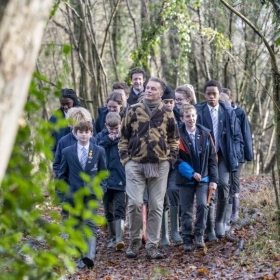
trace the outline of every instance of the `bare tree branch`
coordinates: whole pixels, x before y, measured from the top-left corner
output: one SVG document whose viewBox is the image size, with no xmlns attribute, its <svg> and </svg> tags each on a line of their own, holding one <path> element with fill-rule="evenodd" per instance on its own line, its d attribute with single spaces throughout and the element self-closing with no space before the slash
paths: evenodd
<svg viewBox="0 0 280 280">
<path fill-rule="evenodd" d="M 100 57 L 102 58 L 103 56 L 104 51 L 107 38 L 109 31 L 110 26 L 113 19 L 116 13 L 118 6 L 120 2 L 120 0 L 117 0 L 117 4 L 116 2 L 114 9 L 112 13 L 108 24 L 105 30 L 105 35 L 101 49 Z"/>
</svg>

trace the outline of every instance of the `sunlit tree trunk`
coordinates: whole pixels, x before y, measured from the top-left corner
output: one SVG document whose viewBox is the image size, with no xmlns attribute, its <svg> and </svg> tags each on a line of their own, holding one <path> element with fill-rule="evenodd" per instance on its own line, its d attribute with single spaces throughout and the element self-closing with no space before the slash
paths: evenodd
<svg viewBox="0 0 280 280">
<path fill-rule="evenodd" d="M 1 156 L 0 165 L 0 182 L 2 181 L 13 146 L 21 114 L 25 103 L 29 85 L 31 80 L 40 46 L 45 25 L 48 18 L 51 6 L 53 2 L 52 0 L 43 0 L 39 1 L 35 0 L 24 1 L 10 0 L 4 7 L 1 0 L 0 37 L 0 106 L 0 152 Z"/>
</svg>

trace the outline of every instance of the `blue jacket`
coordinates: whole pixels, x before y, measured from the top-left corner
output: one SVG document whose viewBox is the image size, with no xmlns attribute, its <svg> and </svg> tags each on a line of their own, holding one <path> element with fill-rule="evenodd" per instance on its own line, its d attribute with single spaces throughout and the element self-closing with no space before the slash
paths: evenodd
<svg viewBox="0 0 280 280">
<path fill-rule="evenodd" d="M 62 158 L 58 175 L 58 179 L 64 180 L 68 184 L 70 193 L 74 193 L 83 187 L 86 187 L 87 185 L 80 176 L 80 173 L 83 172 L 87 174 L 92 178 L 96 176 L 98 172 L 103 170 L 107 170 L 105 150 L 101 147 L 97 145 L 90 143 L 89 148 L 89 155 L 86 165 L 85 170 L 82 169 L 78 156 L 77 143 L 73 145 L 65 148 L 62 152 Z M 106 179 L 100 184 L 103 189 L 104 193 L 106 192 Z M 90 191 L 94 194 L 94 190 L 90 187 Z M 92 153 L 92 156 L 90 156 L 90 153 Z"/>
<path fill-rule="evenodd" d="M 123 165 L 121 164 L 118 150 L 118 146 L 119 138 L 116 138 L 116 139 L 112 141 L 109 137 L 107 128 L 105 128 L 101 132 L 97 134 L 96 138 L 97 144 L 101 146 L 105 149 L 106 153 L 107 164 L 107 168 L 110 173 L 109 177 L 107 179 L 107 188 L 116 190 L 125 191 L 126 183 L 125 173 L 125 169 Z"/>
<path fill-rule="evenodd" d="M 62 156 L 62 152 L 64 148 L 68 147 L 77 143 L 77 140 L 72 131 L 70 133 L 64 136 L 59 140 L 55 154 L 55 157 L 53 165 L 53 172 L 54 172 L 56 177 L 58 177 Z M 91 140 L 90 138 L 91 143 L 96 144 L 96 140 L 95 137 L 91 137 Z"/>
<path fill-rule="evenodd" d="M 198 124 L 196 125 L 195 144 L 195 150 L 192 144 L 186 129 L 184 122 L 181 128 L 179 128 L 180 137 L 179 152 L 178 158 L 176 166 L 177 166 L 176 183 L 179 186 L 183 186 L 187 184 L 195 184 L 197 181 L 193 177 L 194 172 L 201 174 L 202 180 L 201 182 L 209 183 L 210 182 L 218 183 L 218 179 L 217 156 L 215 150 L 214 143 L 210 134 L 210 130 Z"/>
<path fill-rule="evenodd" d="M 237 120 L 236 115 L 232 107 L 231 107 L 226 103 L 222 101 L 219 101 L 219 110 L 218 114 L 219 120 L 219 126 L 218 130 L 219 136 L 219 149 L 222 153 L 229 171 L 234 172 L 237 170 L 239 160 L 242 158 L 243 144 L 243 140 L 238 119 Z M 212 119 L 206 102 L 202 102 L 195 105 L 197 112 L 198 117 L 196 122 L 202 125 L 211 130 L 211 135 L 214 140 L 212 123 Z"/>
<path fill-rule="evenodd" d="M 243 139 L 244 145 L 244 149 L 242 155 L 244 156 L 238 161 L 241 162 L 249 161 L 253 160 L 253 154 L 252 139 L 252 135 L 249 122 L 248 121 L 245 111 L 240 107 L 234 104 L 233 107 L 234 110 L 238 119 L 239 119 L 241 131 Z"/>
<path fill-rule="evenodd" d="M 98 109 L 98 116 L 95 123 L 95 129 L 97 134 L 101 132 L 105 127 L 105 123 L 106 117 L 108 113 L 109 112 L 107 107 L 101 107 L 99 108 Z"/>
<path fill-rule="evenodd" d="M 52 132 L 52 136 L 54 139 L 54 146 L 52 148 L 53 154 L 54 156 L 56 151 L 57 145 L 58 143 L 61 138 L 71 132 L 71 128 L 69 127 L 63 127 L 62 129 L 61 127 L 59 131 L 54 131 Z M 49 120 L 50 123 L 56 124 L 58 120 L 57 116 L 53 115 L 52 115 Z M 65 115 L 62 109 L 60 107 L 57 111 L 61 118 L 65 118 Z"/>
</svg>

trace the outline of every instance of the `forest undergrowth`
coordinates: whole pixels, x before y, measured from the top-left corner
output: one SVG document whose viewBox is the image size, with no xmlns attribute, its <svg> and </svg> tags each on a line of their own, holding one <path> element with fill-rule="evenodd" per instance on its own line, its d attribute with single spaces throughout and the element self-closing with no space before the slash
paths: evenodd
<svg viewBox="0 0 280 280">
<path fill-rule="evenodd" d="M 92 270 L 85 270 L 63 276 L 61 279 L 71 279 L 75 280 L 82 279 L 127 280 L 140 280 L 144 279 L 155 280 L 167 280 L 171 279 L 175 280 L 198 279 L 261 279 L 265 280 L 280 279 L 280 246 L 276 215 L 275 196 L 270 176 L 247 176 L 241 178 L 242 191 L 241 194 L 241 204 L 240 219 L 232 228 L 225 238 L 216 243 L 206 243 L 206 248 L 203 252 L 194 250 L 192 253 L 185 253 L 182 245 L 176 245 L 171 242 L 171 246 L 159 249 L 164 253 L 165 258 L 161 260 L 150 260 L 146 259 L 145 251 L 143 247 L 137 259 L 127 259 L 124 252 L 116 252 L 107 248 L 108 233 L 105 227 L 100 227 L 98 231 L 98 245 L 95 266 Z M 129 242 L 128 229 L 126 226 L 124 240 L 127 249 Z M 98 213 L 103 214 L 102 208 L 100 208 Z"/>
</svg>

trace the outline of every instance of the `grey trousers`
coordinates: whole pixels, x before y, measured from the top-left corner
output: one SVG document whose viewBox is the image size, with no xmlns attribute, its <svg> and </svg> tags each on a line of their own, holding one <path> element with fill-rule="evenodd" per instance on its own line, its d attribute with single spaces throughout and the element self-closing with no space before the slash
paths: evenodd
<svg viewBox="0 0 280 280">
<path fill-rule="evenodd" d="M 148 200 L 149 210 L 147 224 L 147 240 L 146 247 L 151 244 L 158 245 L 160 239 L 160 235 L 162 218 L 164 198 L 166 192 L 168 172 L 169 172 L 170 165 L 168 161 L 166 161 L 159 163 L 159 178 L 150 178 L 146 179 L 143 171 L 139 168 L 140 164 L 131 160 L 125 165 L 126 179 L 126 190 L 128 197 L 128 207 L 129 225 L 130 239 L 133 240 L 142 238 L 142 212 L 143 196 L 145 188 L 147 187 L 148 195 Z"/>
<path fill-rule="evenodd" d="M 97 236 L 97 226 L 93 221 L 92 219 L 85 219 L 81 216 L 80 215 L 76 216 L 72 216 L 77 219 L 77 224 L 76 222 L 75 228 L 78 230 L 82 229 L 82 227 L 86 225 L 91 231 L 92 232 L 92 236 Z M 88 203 L 89 205 L 90 201 L 96 201 L 97 199 L 95 195 L 91 194 L 83 197 L 81 202 L 83 205 L 84 209 L 89 209 Z M 75 207 L 76 206 L 73 198 L 73 194 L 68 194 L 68 196 L 64 196 L 64 202 L 62 203 L 68 203 L 73 207 Z M 97 215 L 97 209 L 92 209 L 91 208 L 92 214 Z M 69 213 L 66 211 L 65 210 L 66 216 L 62 218 L 65 219 L 69 218 Z"/>
<path fill-rule="evenodd" d="M 195 236 L 199 236 L 203 235 L 206 227 L 207 218 L 208 210 L 207 204 L 208 188 L 208 183 L 199 183 L 201 184 L 183 185 L 179 187 L 179 191 L 181 207 L 182 234 L 184 242 L 185 241 L 192 237 L 193 232 L 192 227 L 194 201 L 196 195 L 196 216 L 195 227 L 194 232 Z"/>
<path fill-rule="evenodd" d="M 217 188 L 218 200 L 226 200 L 229 198 L 230 184 L 229 185 L 230 172 L 223 157 L 221 153 L 219 153 L 218 156 L 218 173 L 219 179 Z"/>
</svg>

